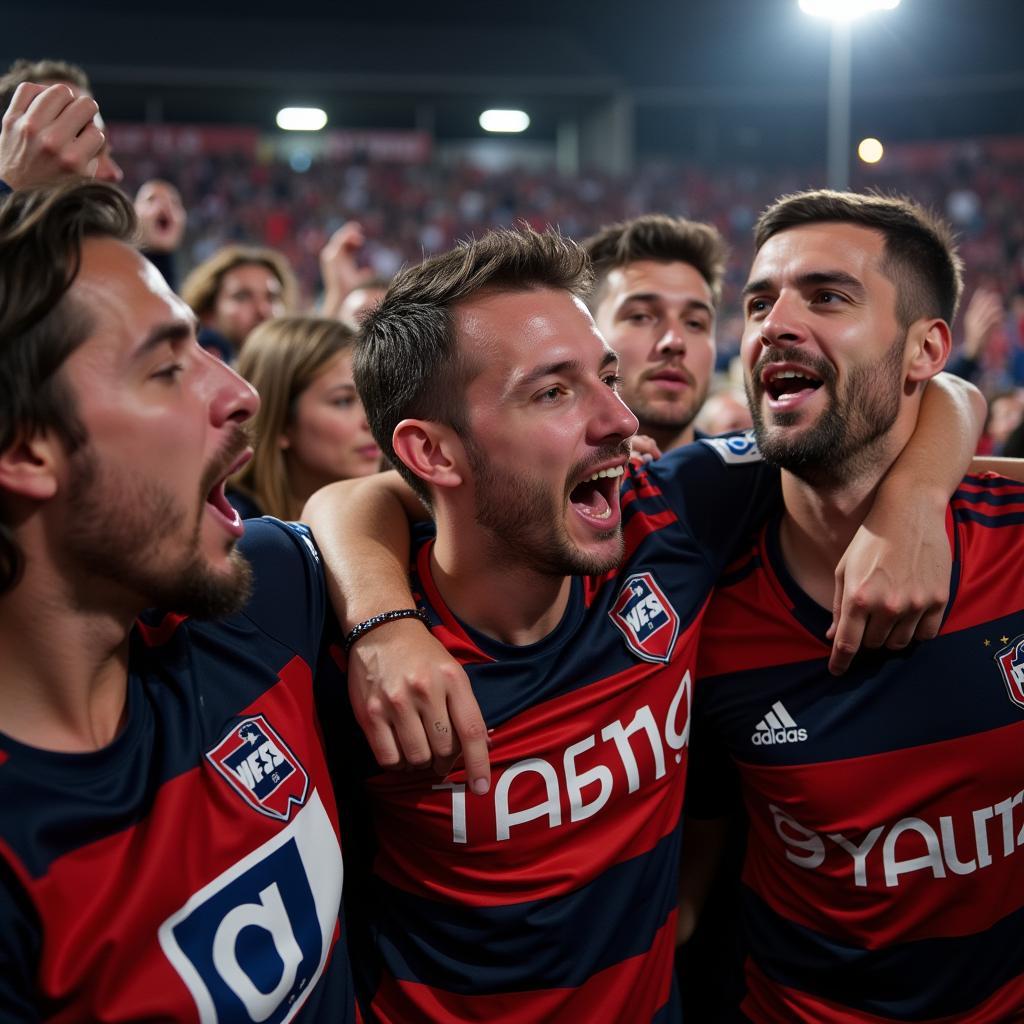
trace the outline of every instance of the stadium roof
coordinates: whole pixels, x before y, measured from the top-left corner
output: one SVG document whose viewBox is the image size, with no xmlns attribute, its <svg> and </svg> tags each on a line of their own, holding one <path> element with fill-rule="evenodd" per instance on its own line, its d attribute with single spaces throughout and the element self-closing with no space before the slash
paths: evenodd
<svg viewBox="0 0 1024 1024">
<path fill-rule="evenodd" d="M 5 11 L 0 64 L 18 56 L 61 56 L 86 66 L 109 119 L 237 122 L 269 127 L 278 106 L 298 101 L 326 106 L 334 123 L 357 127 L 429 127 L 441 140 L 478 134 L 474 117 L 483 105 L 521 105 L 530 109 L 535 137 L 552 137 L 559 122 L 619 93 L 635 102 L 637 142 L 640 152 L 747 151 L 766 155 L 821 132 L 827 76 L 828 26 L 799 12 L 795 0 L 618 0 L 516 0 L 508 4 L 435 0 L 433 4 L 396 0 L 357 7 L 324 0 L 301 0 L 273 5 L 231 0 L 182 0 L 159 8 L 132 0 L 40 0 Z M 854 43 L 854 131 L 895 139 L 1024 133 L 1024 4 L 1017 0 L 904 0 L 900 8 L 856 24 Z"/>
</svg>

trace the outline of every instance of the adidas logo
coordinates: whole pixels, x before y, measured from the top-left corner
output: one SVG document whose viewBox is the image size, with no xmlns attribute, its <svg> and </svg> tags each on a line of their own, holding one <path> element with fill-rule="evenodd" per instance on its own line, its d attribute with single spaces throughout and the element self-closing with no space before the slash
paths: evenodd
<svg viewBox="0 0 1024 1024">
<path fill-rule="evenodd" d="M 776 701 L 763 719 L 757 723 L 751 740 L 754 745 L 768 745 L 798 742 L 807 740 L 807 732 L 805 728 L 800 728 L 787 711 L 781 701 Z"/>
</svg>

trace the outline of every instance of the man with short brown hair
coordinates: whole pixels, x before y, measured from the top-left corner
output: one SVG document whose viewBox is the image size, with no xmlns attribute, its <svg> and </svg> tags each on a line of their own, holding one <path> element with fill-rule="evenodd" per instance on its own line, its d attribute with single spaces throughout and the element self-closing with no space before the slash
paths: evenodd
<svg viewBox="0 0 1024 1024">
<path fill-rule="evenodd" d="M 727 254 L 726 244 L 717 230 L 710 225 L 659 214 L 649 214 L 606 227 L 583 243 L 594 266 L 595 284 L 587 302 L 600 331 L 620 355 L 623 399 L 640 421 L 640 432 L 653 438 L 664 452 L 695 439 L 694 420 L 706 398 L 715 363 L 715 324 Z"/>
</svg>

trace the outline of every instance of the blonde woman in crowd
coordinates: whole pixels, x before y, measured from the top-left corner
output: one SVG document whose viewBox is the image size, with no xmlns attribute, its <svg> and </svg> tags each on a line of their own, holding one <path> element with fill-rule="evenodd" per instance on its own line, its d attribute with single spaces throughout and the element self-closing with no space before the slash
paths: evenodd
<svg viewBox="0 0 1024 1024">
<path fill-rule="evenodd" d="M 251 333 L 239 358 L 238 371 L 256 387 L 262 399 L 255 423 L 255 455 L 233 482 L 229 497 L 244 518 L 266 514 L 285 520 L 297 520 L 308 496 L 329 482 L 376 473 L 382 454 L 372 438 L 352 376 L 352 332 L 339 321 L 294 315 L 265 321 Z"/>
</svg>

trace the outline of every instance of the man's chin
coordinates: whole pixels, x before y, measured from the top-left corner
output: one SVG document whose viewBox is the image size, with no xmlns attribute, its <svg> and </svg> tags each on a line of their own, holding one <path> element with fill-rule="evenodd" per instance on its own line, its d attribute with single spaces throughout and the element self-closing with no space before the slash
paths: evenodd
<svg viewBox="0 0 1024 1024">
<path fill-rule="evenodd" d="M 220 619 L 236 613 L 244 607 L 252 593 L 253 575 L 249 562 L 240 551 L 232 550 L 227 557 L 225 566 L 216 569 L 207 562 L 196 558 L 178 577 L 176 585 L 164 600 L 158 602 L 161 606 L 197 619 L 208 620 Z"/>
</svg>

